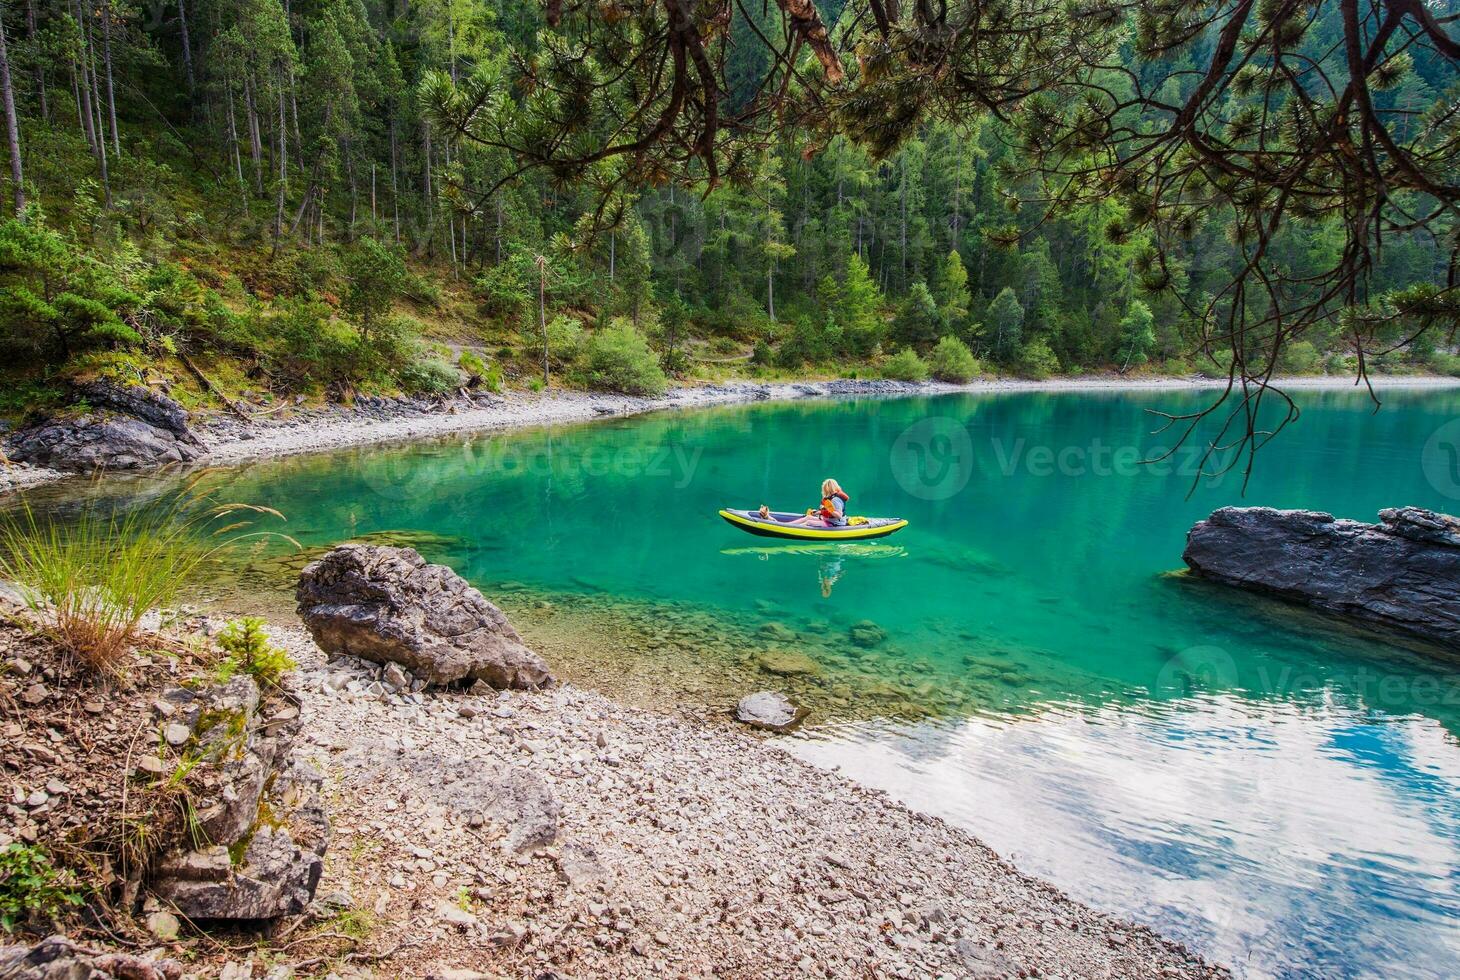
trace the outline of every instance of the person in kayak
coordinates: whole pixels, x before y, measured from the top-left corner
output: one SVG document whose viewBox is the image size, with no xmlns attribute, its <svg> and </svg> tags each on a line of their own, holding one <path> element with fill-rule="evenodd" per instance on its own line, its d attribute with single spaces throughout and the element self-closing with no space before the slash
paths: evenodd
<svg viewBox="0 0 1460 980">
<path fill-rule="evenodd" d="M 799 526 L 840 527 L 848 526 L 845 509 L 850 497 L 835 479 L 829 478 L 823 481 L 821 506 L 818 511 L 809 512 L 806 516 L 784 523 L 788 525 Z M 770 519 L 770 512 L 768 506 L 762 505 L 759 510 L 759 516 L 763 519 Z"/>
</svg>

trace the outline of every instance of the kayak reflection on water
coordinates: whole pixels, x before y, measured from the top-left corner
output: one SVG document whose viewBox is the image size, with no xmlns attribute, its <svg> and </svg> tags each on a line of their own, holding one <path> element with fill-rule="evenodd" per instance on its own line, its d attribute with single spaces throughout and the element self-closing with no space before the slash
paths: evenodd
<svg viewBox="0 0 1460 980">
<path fill-rule="evenodd" d="M 848 561 L 895 558 L 904 557 L 907 553 L 905 548 L 894 545 L 871 543 L 815 543 L 815 544 L 730 548 L 721 550 L 722 555 L 737 556 L 752 556 L 765 562 L 776 556 L 789 556 L 805 560 L 815 559 L 817 565 L 817 576 L 822 598 L 830 598 L 833 588 L 845 573 Z"/>
</svg>

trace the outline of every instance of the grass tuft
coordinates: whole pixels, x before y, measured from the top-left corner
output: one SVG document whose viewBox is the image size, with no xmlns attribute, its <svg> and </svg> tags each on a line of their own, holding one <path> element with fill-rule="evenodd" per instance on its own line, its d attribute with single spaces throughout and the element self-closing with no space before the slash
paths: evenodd
<svg viewBox="0 0 1460 980">
<path fill-rule="evenodd" d="M 238 504 L 215 506 L 189 489 L 161 503 L 121 511 L 88 504 L 74 520 L 40 519 L 27 503 L 0 521 L 0 575 L 13 581 L 61 648 L 99 673 L 116 676 L 138 635 L 140 623 L 148 611 L 171 604 L 203 563 L 224 547 L 260 532 L 244 533 L 251 521 L 235 519 L 238 514 L 280 515 L 270 508 Z"/>
</svg>

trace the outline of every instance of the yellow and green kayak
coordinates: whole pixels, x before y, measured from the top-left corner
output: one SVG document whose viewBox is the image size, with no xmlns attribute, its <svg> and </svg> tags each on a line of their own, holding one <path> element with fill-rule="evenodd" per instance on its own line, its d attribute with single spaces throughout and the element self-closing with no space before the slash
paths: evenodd
<svg viewBox="0 0 1460 980">
<path fill-rule="evenodd" d="M 905 528 L 908 522 L 900 518 L 850 518 L 848 525 L 833 527 L 795 525 L 791 523 L 801 518 L 801 513 L 772 512 L 764 518 L 757 511 L 722 509 L 718 514 L 729 523 L 749 533 L 760 536 L 795 540 L 846 541 L 864 540 L 884 537 Z"/>
</svg>

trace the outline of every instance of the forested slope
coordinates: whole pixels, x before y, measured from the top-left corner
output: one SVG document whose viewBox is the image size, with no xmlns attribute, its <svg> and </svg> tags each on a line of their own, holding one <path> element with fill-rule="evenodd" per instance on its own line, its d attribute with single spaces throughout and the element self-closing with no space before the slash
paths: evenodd
<svg viewBox="0 0 1460 980">
<path fill-rule="evenodd" d="M 661 172 L 652 153 L 610 180 L 592 167 L 555 168 L 548 149 L 537 162 L 482 134 L 483 126 L 546 144 L 562 138 L 553 118 L 576 105 L 543 68 L 582 40 L 548 28 L 548 9 L 527 0 L 158 0 L 8 0 L 0 5 L 18 162 L 7 185 L 18 210 L 0 229 L 0 350 L 9 412 L 56 397 L 70 375 L 167 373 L 195 386 L 186 357 L 228 393 L 345 395 L 355 390 L 444 391 L 465 381 L 527 383 L 541 374 L 545 336 L 550 368 L 572 381 L 652 392 L 669 375 L 782 372 L 923 374 L 922 354 L 946 377 L 993 369 L 1035 376 L 1100 368 L 1226 372 L 1222 352 L 1202 349 L 1194 313 L 1245 261 L 1223 213 L 1197 223 L 1152 283 L 1150 239 L 1115 195 L 1056 210 L 1042 207 L 1010 113 L 924 119 L 877 155 L 849 137 L 785 117 L 750 159 L 729 160 L 730 180 L 694 168 Z M 780 6 L 737 6 L 726 31 L 720 112 L 730 118 L 777 74 L 773 48 L 757 41 L 788 30 Z M 1451 257 L 1443 237 L 1422 226 L 1389 234 L 1364 287 L 1374 295 L 1440 280 Z M 1419 125 L 1454 86 L 1453 64 L 1417 48 L 1374 97 Z M 1294 279 L 1327 268 L 1343 245 L 1342 216 L 1284 225 L 1270 248 Z M 1281 366 L 1291 371 L 1352 370 L 1353 356 L 1337 319 L 1285 347 Z M 1210 28 L 1162 59 L 1132 65 L 1179 92 L 1197 85 L 1217 34 Z M 1424 338 L 1370 362 L 1382 370 L 1449 369 L 1453 358 Z M 1302 41 L 1319 59 L 1341 41 L 1338 9 L 1324 4 Z M 607 120 L 636 112 L 631 90 L 618 101 L 596 94 L 575 110 Z M 584 56 L 585 86 L 613 94 L 614 64 Z M 819 7 L 833 34 L 851 29 L 852 8 Z M 1251 94 L 1233 87 L 1234 113 Z"/>
</svg>

